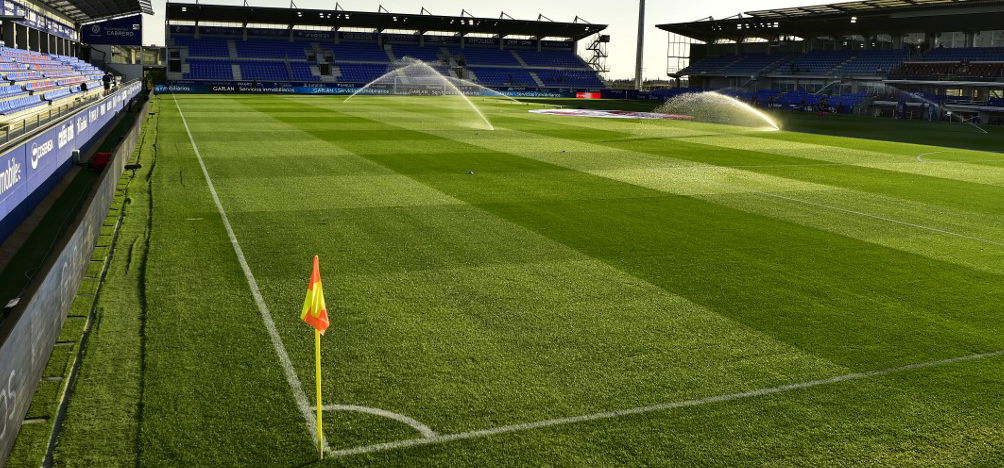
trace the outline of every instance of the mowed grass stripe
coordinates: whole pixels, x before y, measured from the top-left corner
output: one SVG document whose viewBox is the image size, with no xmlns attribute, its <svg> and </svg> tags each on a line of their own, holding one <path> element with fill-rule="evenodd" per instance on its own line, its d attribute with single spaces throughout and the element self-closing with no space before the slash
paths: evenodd
<svg viewBox="0 0 1004 468">
<path fill-rule="evenodd" d="M 606 131 L 603 135 L 591 135 L 591 131 L 576 135 L 576 139 L 617 148 L 720 166 L 741 166 L 744 171 L 755 172 L 802 181 L 845 188 L 940 206 L 997 215 L 1004 214 L 1004 206 L 997 202 L 1004 194 L 1004 187 L 922 175 L 901 173 L 891 169 L 881 169 L 858 166 L 804 166 L 817 160 L 806 157 L 812 152 L 806 152 L 806 156 L 791 156 L 725 147 L 714 144 L 693 142 L 686 139 L 673 139 L 669 144 L 663 139 L 631 139 L 632 134 Z M 499 125 L 513 124 L 522 131 L 547 135 L 553 130 L 540 130 L 538 125 L 518 125 L 525 121 L 525 117 L 499 118 Z M 565 128 L 569 135 L 582 128 L 572 124 L 548 122 L 549 126 Z M 617 133 L 622 140 L 610 139 L 612 133 Z M 957 197 L 959 192 L 966 193 L 967 197 Z"/>
<path fill-rule="evenodd" d="M 503 441 L 497 442 L 488 441 L 470 444 L 477 449 L 464 449 L 460 450 L 448 449 L 432 449 L 425 451 L 418 449 L 414 451 L 410 451 L 398 457 L 389 454 L 386 458 L 376 457 L 377 460 L 395 460 L 399 461 L 407 459 L 403 457 L 433 457 L 437 455 L 449 456 L 451 460 L 456 460 L 458 456 L 462 459 L 483 459 L 490 456 L 494 453 L 497 457 L 499 452 L 497 450 L 493 451 L 497 444 L 506 444 L 506 446 L 513 442 L 513 438 L 507 438 Z M 598 447 L 594 447 L 590 448 L 589 442 L 584 442 L 584 440 L 591 440 L 587 437 L 578 437 L 573 429 L 568 431 L 563 431 L 564 436 L 560 435 L 556 436 L 552 433 L 544 435 L 547 446 L 554 447 L 553 437 L 560 437 L 566 443 L 576 443 L 570 441 L 583 441 L 586 445 L 577 445 L 578 450 L 573 450 L 566 456 L 570 456 L 577 460 L 592 460 L 596 457 L 602 457 L 605 451 Z M 810 411 L 820 411 L 820 415 L 831 412 L 837 407 L 845 408 L 858 406 L 853 411 L 855 415 L 851 420 L 859 420 L 866 415 L 870 415 L 882 412 L 875 412 L 876 408 L 858 404 L 850 403 L 856 397 L 852 397 L 847 400 L 829 393 L 826 397 L 830 405 L 825 406 L 831 409 L 825 410 L 822 406 L 806 405 L 798 406 L 799 409 L 806 408 L 814 408 Z M 831 451 L 830 454 L 835 453 L 858 456 L 862 453 L 870 453 L 869 456 L 873 458 L 877 456 L 887 457 L 896 451 L 891 447 L 888 448 L 889 452 L 884 452 L 877 450 L 874 452 L 858 452 L 856 444 L 848 446 L 840 446 L 838 450 Z M 759 441 L 767 442 L 762 438 L 756 436 L 764 432 L 752 429 L 738 437 L 729 437 L 730 441 L 755 444 Z M 533 434 L 520 438 L 515 438 L 522 442 L 519 446 L 528 449 L 529 453 L 538 453 L 533 450 L 533 447 L 540 447 L 541 444 L 537 442 L 542 436 L 539 434 Z M 634 447 L 634 453 L 645 453 L 649 451 L 638 446 L 639 433 L 635 430 L 628 430 L 624 432 L 631 433 L 632 442 L 621 440 L 621 444 L 632 447 Z M 870 422 L 874 428 L 876 424 L 883 424 L 887 425 L 891 422 L 890 419 L 901 421 L 903 419 L 887 414 L 883 417 L 878 417 Z M 950 437 L 955 431 L 942 431 L 946 425 L 931 425 L 932 432 L 942 438 L 946 436 Z M 921 410 L 917 404 L 911 404 L 913 411 L 934 417 L 935 414 L 945 414 L 932 408 Z M 890 401 L 872 398 L 867 399 L 871 405 L 892 405 L 889 407 L 898 408 L 899 405 Z M 882 386 L 872 387 L 871 391 L 876 391 L 875 395 L 881 394 L 885 396 L 889 394 L 890 389 L 882 384 Z M 658 453 L 668 456 L 667 452 L 661 450 L 661 446 L 657 444 L 653 446 L 646 443 L 641 446 L 656 448 Z M 786 432 L 775 433 L 770 431 L 768 434 L 778 434 L 780 438 L 767 443 L 774 445 L 779 445 L 780 440 Z M 709 453 L 714 453 L 717 455 L 719 452 L 709 447 L 702 452 L 705 457 Z M 629 427 L 636 428 L 636 424 L 630 423 L 615 427 Z M 820 460 L 833 459 L 826 456 L 821 457 L 811 457 L 815 460 Z M 609 425 L 603 424 L 599 430 L 608 431 Z M 787 445 L 798 445 L 802 442 L 793 443 L 789 440 Z M 961 380 L 953 380 L 952 384 L 958 385 Z M 827 415 L 827 421 L 833 421 L 833 417 Z M 797 459 L 800 456 L 789 453 L 789 455 Z M 660 420 L 660 424 L 665 424 L 666 418 Z M 651 437 L 641 437 L 641 440 L 649 440 Z M 803 450 L 802 453 L 811 453 L 811 450 Z M 726 427 L 736 422 L 724 423 Z M 990 424 L 988 419 L 983 427 L 990 427 L 985 424 Z M 854 428 L 847 428 L 849 434 Z M 864 400 L 857 396 L 859 402 Z M 733 453 L 730 457 L 739 455 Z M 925 453 L 930 453 L 930 450 L 926 450 Z M 788 450 L 780 450 L 780 452 L 785 452 Z M 843 424 L 843 418 L 839 424 Z M 809 437 L 809 441 L 815 437 Z M 891 460 L 895 458 L 883 458 Z M 873 449 L 878 448 L 873 445 Z M 727 456 L 726 459 L 732 459 Z"/>
<path fill-rule="evenodd" d="M 572 169 L 665 192 L 692 196 L 746 211 L 786 220 L 870 242 L 993 273 L 1004 272 L 1004 249 L 998 249 L 996 239 L 1004 236 L 1004 219 L 996 216 L 940 207 L 863 192 L 804 182 L 719 166 L 692 166 L 667 157 L 616 149 L 566 138 L 548 137 L 501 128 L 494 132 L 460 132 L 422 127 L 420 131 L 461 141 L 484 149 L 507 152 Z M 398 118 L 429 118 L 416 113 L 397 110 Z M 974 248 L 974 243 L 988 244 L 988 248 Z M 530 146 L 516 142 L 533 142 Z"/>
<path fill-rule="evenodd" d="M 611 148 L 566 138 L 548 137 L 502 128 L 493 132 L 475 134 L 444 130 L 421 130 L 433 134 L 451 138 L 488 150 L 509 152 L 541 161 L 636 185 L 670 193 L 692 196 L 746 211 L 790 221 L 866 241 L 993 273 L 1004 273 L 1004 249 L 995 248 L 996 239 L 1004 239 L 1004 217 L 941 207 L 879 195 L 744 171 L 740 167 L 696 166 L 664 157 Z M 514 144 L 513 141 L 533 141 L 533 146 Z M 973 242 L 988 244 L 988 248 L 974 248 Z"/>
<path fill-rule="evenodd" d="M 954 354 L 995 348 L 999 341 L 981 330 L 986 326 L 993 328 L 993 305 L 984 301 L 987 291 L 1000 296 L 999 277 L 791 224 L 736 211 L 702 201 L 680 197 L 657 197 L 632 200 L 560 201 L 508 203 L 503 200 L 480 201 L 478 205 L 683 296 L 834 361 L 851 365 L 888 362 L 917 362 L 944 352 L 944 347 L 959 346 Z M 373 159 L 465 200 L 474 187 L 495 194 L 490 180 L 474 179 L 465 183 L 448 183 L 427 172 L 428 165 L 476 166 L 482 158 L 443 160 L 409 159 L 408 165 L 391 156 L 374 154 Z M 600 193 L 621 183 L 582 174 L 580 183 Z M 969 297 L 963 291 L 945 289 L 946 275 L 970 277 L 973 281 L 946 281 L 951 284 L 967 284 L 980 293 Z M 365 155 L 365 145 L 355 145 L 336 131 L 320 136 Z M 511 161 L 526 165 L 525 158 L 498 152 L 489 164 Z M 710 289 L 708 280 L 719 286 Z"/>
<path fill-rule="evenodd" d="M 999 438 L 999 407 L 995 403 L 1004 369 L 994 362 L 861 383 L 734 404 L 711 405 L 667 414 L 653 414 L 622 421 L 554 428 L 442 446 L 420 448 L 331 462 L 335 464 L 375 464 L 412 466 L 417 463 L 482 465 L 518 462 L 604 465 L 644 462 L 656 464 L 672 460 L 693 465 L 712 458 L 725 464 L 776 463 L 831 464 L 851 462 L 900 464 L 920 460 L 930 463 L 956 464 L 971 461 L 990 462 L 994 454 L 992 441 Z M 495 311 L 485 323 L 485 333 L 511 330 L 512 322 L 525 327 L 521 332 L 530 333 L 543 321 L 551 327 L 540 330 L 540 348 L 527 348 L 541 367 L 550 371 L 576 368 L 602 358 L 620 357 L 620 362 L 604 361 L 596 371 L 570 375 L 567 386 L 549 390 L 553 394 L 581 382 L 609 384 L 622 395 L 629 392 L 631 380 L 619 381 L 616 372 L 626 369 L 645 376 L 644 356 L 650 356 L 663 364 L 680 365 L 678 377 L 665 380 L 667 393 L 675 385 L 706 389 L 716 387 L 714 374 L 687 374 L 687 360 L 678 361 L 674 354 L 677 341 L 671 336 L 663 341 L 669 349 L 652 354 L 650 340 L 637 340 L 637 351 L 622 347 L 633 342 L 631 322 L 639 316 L 654 321 L 660 310 L 676 310 L 637 292 L 650 289 L 622 286 L 601 268 L 596 279 L 584 281 L 582 285 L 561 292 L 562 280 L 576 275 L 548 273 L 557 267 L 577 272 L 584 268 L 579 263 L 559 261 L 553 264 L 539 263 L 539 270 L 548 280 L 523 281 L 525 266 L 515 263 L 507 274 L 487 265 L 488 274 L 473 274 L 460 264 L 451 272 L 433 266 L 426 270 L 398 270 L 382 279 L 374 279 L 358 297 L 367 313 L 353 313 L 352 304 L 335 315 L 336 325 L 357 333 L 383 325 L 389 336 L 363 335 L 371 340 L 346 346 L 351 354 L 336 362 L 354 367 L 345 371 L 373 384 L 367 388 L 353 388 L 354 398 L 363 395 L 377 402 L 385 394 L 418 407 L 417 401 L 433 395 L 445 396 L 472 385 L 467 370 L 492 365 L 500 357 L 472 358 L 469 349 L 483 342 L 452 338 L 449 321 L 439 335 L 429 336 L 431 323 L 447 314 L 423 305 L 447 298 L 455 316 L 484 311 L 485 302 L 497 303 L 499 311 L 511 311 L 515 306 L 544 298 L 581 300 L 552 319 L 546 302 L 529 317 L 505 317 Z M 303 249 L 313 251 L 341 244 L 328 236 L 327 224 L 337 225 L 340 220 L 327 213 L 352 213 L 359 218 L 388 219 L 411 213 L 411 208 L 383 207 L 369 213 L 363 208 L 284 213 L 272 211 L 235 214 L 235 228 L 245 227 L 259 239 L 259 247 L 246 247 L 264 257 L 278 255 L 300 239 L 311 239 L 314 244 Z M 286 463 L 288 453 L 277 451 L 269 454 L 272 444 L 258 439 L 277 430 L 300 431 L 299 423 L 259 427 L 262 421 L 235 419 L 231 431 L 268 446 L 256 451 L 257 462 L 241 458 L 224 461 L 216 457 L 206 458 L 201 463 Z M 471 427 L 490 417 L 502 424 L 520 421 L 533 413 L 494 414 L 493 398 L 504 402 L 518 394 L 501 393 L 487 382 L 469 391 L 483 396 L 479 403 L 461 407 Z M 379 421 L 327 415 L 334 419 L 341 441 L 379 441 L 385 433 Z M 775 370 L 779 379 L 796 367 L 790 363 L 777 367 L 769 357 L 760 360 L 737 357 L 754 351 L 741 349 L 746 345 L 734 344 L 728 365 L 712 362 L 722 372 L 730 372 L 731 366 L 749 366 L 752 376 Z M 694 360 L 718 352 L 699 344 L 716 335 L 668 322 L 649 331 L 653 336 L 670 329 L 701 353 L 693 353 Z M 274 262 L 265 260 L 266 271 L 291 283 L 289 297 L 279 302 L 302 301 L 302 284 L 289 278 L 301 273 L 292 260 L 277 257 Z M 547 349 L 551 333 L 577 340 L 573 349 L 582 350 L 609 337 L 610 348 L 598 348 L 595 355 L 578 353 L 566 357 L 561 348 Z M 198 456 L 206 454 L 207 443 L 192 444 L 183 436 L 163 439 L 159 454 L 175 450 L 191 450 L 188 457 L 178 459 L 195 463 Z M 437 366 L 406 370 L 427 377 L 422 381 L 407 381 L 416 386 L 400 389 L 386 382 L 399 383 L 394 373 L 408 364 L 435 362 Z M 401 251 L 423 250 L 434 258 L 441 232 L 428 232 L 409 247 L 402 246 Z M 181 421 L 179 428 L 191 431 L 186 437 L 221 441 L 211 425 L 200 426 Z M 198 270 L 202 263 L 179 258 L 186 266 L 166 272 L 175 281 L 191 276 L 192 269 Z M 430 352 L 429 344 L 443 342 L 427 361 L 404 359 L 400 367 L 384 367 L 380 363 Z M 630 305 L 637 316 L 622 317 L 619 309 L 629 298 L 656 308 L 650 311 L 639 305 Z M 578 322 L 568 319 L 595 307 L 600 299 L 608 299 L 611 305 Z M 526 292 L 523 301 L 499 301 L 499 295 L 482 295 L 482 291 L 504 292 L 503 298 Z M 556 292 L 522 291 L 523 284 L 550 285 Z M 239 220 L 243 216 L 272 217 L 273 224 L 255 225 L 255 219 Z M 364 255 L 398 240 L 387 237 L 387 241 L 359 250 Z M 466 424 L 448 411 L 438 416 L 456 426 Z M 172 211 L 198 210 L 186 200 L 180 199 Z M 334 279 L 324 270 L 327 289 L 338 288 L 343 278 Z M 192 180 L 170 167 L 171 182 Z M 420 210 L 459 210 L 462 206 L 422 206 Z M 502 357 L 523 353 L 519 343 L 513 343 Z M 437 401 L 429 407 L 448 408 L 457 401 Z M 813 361 L 800 360 L 797 353 L 787 355 L 817 371 Z M 374 313 L 371 298 L 382 298 L 381 307 Z M 263 168 L 275 167 L 282 161 L 273 157 Z M 465 214 L 446 216 L 462 225 Z M 236 401 L 221 406 L 235 409 L 246 402 Z M 408 226 L 409 218 L 399 218 L 395 226 Z M 602 221 L 588 228 L 608 231 Z M 206 349 L 201 341 L 181 345 Z M 392 150 L 393 143 L 379 144 L 381 151 Z M 189 411 L 176 414 L 157 412 L 190 419 Z M 542 250 L 561 245 L 549 242 L 539 246 Z M 534 387 L 523 393 L 533 396 L 541 391 Z M 248 173 L 262 170 L 248 162 Z M 438 273 L 417 282 L 424 272 Z M 209 165 L 234 155 L 232 150 Z M 658 298 L 672 297 L 655 288 Z M 581 330 L 595 331 L 592 335 L 579 336 Z M 592 291 L 596 294 L 579 295 L 569 292 Z M 212 235 L 208 231 L 195 233 L 202 238 Z M 337 290 L 336 297 L 345 297 L 350 293 Z M 610 330 L 623 330 L 623 335 L 610 335 Z M 275 98 L 255 98 L 261 102 L 273 102 Z M 272 280 L 262 279 L 264 292 Z M 281 387 L 277 397 L 289 399 Z M 540 242 L 532 238 L 514 237 L 518 240 Z M 380 225 L 373 225 L 368 232 L 380 231 Z M 383 289 L 389 285 L 396 289 L 388 294 Z M 464 252 L 458 252 L 453 259 L 462 260 Z M 429 148 L 406 148 L 417 153 Z M 401 239 L 411 238 L 412 231 L 401 235 Z M 368 321 L 357 328 L 354 324 L 357 320 Z M 772 340 L 756 340 L 758 347 Z M 479 248 L 491 250 L 492 241 Z M 470 224 L 479 223 L 482 218 L 471 218 Z M 222 236 L 222 227 L 216 226 L 216 235 Z M 301 454 L 312 456 L 309 446 Z M 190 248 L 185 254 L 204 251 Z M 383 211 L 400 210 L 395 216 Z M 169 242 L 153 248 L 169 248 Z M 423 302 L 414 299 L 423 296 L 430 298 Z M 399 349 L 383 343 L 399 343 Z M 455 245 L 464 246 L 463 240 L 457 239 Z M 414 436 L 406 432 L 396 438 Z M 500 221 L 491 215 L 483 219 Z M 642 322 L 639 329 L 654 322 Z M 368 221 L 357 219 L 356 226 Z M 325 362 L 333 362 L 327 353 Z M 316 122 L 318 129 L 326 123 Z"/>
<path fill-rule="evenodd" d="M 279 306 L 303 296 L 296 260 L 307 252 L 329 252 L 373 239 L 373 234 L 341 239 L 331 236 L 363 225 L 389 238 L 361 251 L 341 250 L 327 257 L 349 266 L 397 243 L 430 241 L 430 249 L 488 250 L 496 255 L 529 250 L 537 256 L 575 254 L 575 260 L 429 268 L 393 274 L 345 275 L 338 266 L 328 291 L 338 299 L 332 338 L 343 345 L 324 350 L 336 365 L 329 387 L 346 402 L 389 408 L 417 418 L 437 429 L 463 429 L 627 405 L 640 401 L 660 401 L 669 395 L 704 394 L 719 385 L 732 388 L 758 382 L 786 382 L 796 375 L 840 374 L 840 368 L 802 354 L 591 259 L 473 208 L 428 206 L 420 209 L 327 210 L 302 216 L 269 212 L 235 214 L 232 220 L 256 272 L 266 298 L 280 297 Z M 285 328 L 277 316 L 278 328 L 294 333 L 287 342 L 291 355 L 302 355 L 301 372 L 309 372 L 309 342 L 294 339 L 302 324 L 292 315 Z M 310 232 L 303 219 L 331 223 L 323 237 L 305 235 L 303 239 L 269 237 L 274 227 L 284 227 L 287 232 Z M 451 231 L 442 233 L 427 221 L 445 216 Z M 448 385 L 439 368 L 457 375 L 465 386 Z M 419 229 L 384 229 L 386 222 L 396 222 L 400 228 L 416 222 Z M 433 241 L 438 237 L 466 242 L 451 246 Z M 494 240 L 512 236 L 511 245 Z M 615 375 L 601 378 L 610 369 L 619 369 Z M 207 165 L 212 166 L 213 155 L 206 153 Z M 408 299 L 395 305 L 385 299 Z M 402 260 L 388 255 L 386 264 Z M 385 390 L 372 396 L 374 385 Z M 269 248 L 269 255 L 252 255 Z M 276 252 L 279 247 L 293 254 Z M 228 190 L 222 181 L 218 190 Z"/>
</svg>

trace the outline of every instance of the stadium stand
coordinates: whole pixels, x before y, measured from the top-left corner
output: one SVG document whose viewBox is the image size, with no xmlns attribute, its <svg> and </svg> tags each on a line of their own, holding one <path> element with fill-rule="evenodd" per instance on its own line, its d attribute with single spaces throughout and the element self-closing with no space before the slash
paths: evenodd
<svg viewBox="0 0 1004 468">
<path fill-rule="evenodd" d="M 385 50 L 375 43 L 367 42 L 344 42 L 336 44 L 328 42 L 323 44 L 319 47 L 324 51 L 328 51 L 333 58 L 333 61 L 342 62 L 378 62 L 385 63 L 389 62 L 389 58 Z"/>
<path fill-rule="evenodd" d="M 414 45 L 398 44 L 392 44 L 392 52 L 397 59 L 409 57 L 423 61 L 430 64 L 435 64 L 441 62 L 442 51 L 437 47 L 422 47 Z"/>
<path fill-rule="evenodd" d="M 863 1 L 752 11 L 722 19 L 708 19 L 657 26 L 670 33 L 670 50 L 690 50 L 690 64 L 678 70 L 671 69 L 669 74 L 682 89 L 715 89 L 762 106 L 803 110 L 855 111 L 879 117 L 939 119 L 939 112 L 929 112 L 932 103 L 957 118 L 973 119 L 985 122 L 1004 123 L 1000 105 L 1004 100 L 1004 37 L 1001 33 L 1001 2 L 990 0 L 935 0 L 913 1 Z M 975 14 L 971 8 L 990 8 L 983 13 Z M 773 57 L 784 57 L 772 63 Z"/>
<path fill-rule="evenodd" d="M 485 65 L 508 66 L 520 66 L 520 64 L 510 50 L 500 50 L 496 48 L 472 47 L 462 49 L 454 47 L 449 49 L 450 54 L 464 61 L 465 65 Z"/>
<path fill-rule="evenodd" d="M 515 50 L 515 53 L 521 57 L 524 63 L 532 67 L 545 67 L 549 68 L 554 67 L 581 69 L 586 68 L 586 65 L 578 55 L 569 50 L 543 50 L 539 51 L 533 50 Z"/>
<path fill-rule="evenodd" d="M 302 60 L 306 58 L 306 50 L 311 47 L 309 44 L 297 41 L 291 43 L 287 40 L 259 39 L 250 38 L 246 40 L 234 40 L 237 54 L 241 59 L 252 59 L 256 58 L 271 59 L 291 59 Z"/>
<path fill-rule="evenodd" d="M 104 74 L 101 70 L 86 62 L 74 57 L 42 53 L 0 46 L 0 72 L 5 82 L 0 87 L 0 124 L 6 125 L 21 118 L 28 117 L 39 111 L 44 111 L 51 102 L 87 97 L 102 90 L 102 79 Z"/>
<path fill-rule="evenodd" d="M 219 60 L 190 60 L 186 61 L 189 66 L 189 71 L 182 76 L 186 79 L 194 79 L 198 80 L 202 79 L 211 80 L 233 80 L 234 78 L 232 67 L 230 62 Z"/>
<path fill-rule="evenodd" d="M 506 86 L 529 87 L 537 86 L 536 82 L 531 75 L 529 71 L 518 68 L 498 68 L 474 67 L 469 69 L 474 75 L 475 81 L 487 86 Z"/>
<path fill-rule="evenodd" d="M 476 81 L 482 85 L 528 88 L 560 88 L 579 91 L 601 89 L 605 86 L 597 71 L 604 69 L 594 54 L 588 62 L 576 53 L 576 42 L 591 36 L 598 38 L 606 26 L 579 21 L 565 23 L 539 20 L 519 20 L 508 18 L 471 22 L 470 16 L 459 17 L 339 11 L 333 16 L 326 10 L 299 10 L 292 18 L 287 8 L 265 7 L 224 7 L 191 8 L 168 2 L 167 46 L 175 64 L 168 69 L 168 80 L 231 82 L 249 80 L 260 83 L 302 82 L 306 87 L 317 86 L 351 87 L 363 85 L 389 71 L 405 58 L 421 60 L 444 75 Z M 352 30 L 343 28 L 350 17 Z M 228 24 L 242 24 L 255 26 L 236 27 Z"/>
<path fill-rule="evenodd" d="M 897 50 L 881 50 L 859 51 L 850 59 L 833 70 L 833 73 L 839 75 L 851 75 L 884 76 L 908 59 L 910 54 L 908 50 L 901 49 Z"/>
<path fill-rule="evenodd" d="M 835 51 L 810 51 L 797 57 L 789 63 L 782 67 L 781 71 L 785 73 L 810 75 L 817 74 L 826 74 L 838 66 L 850 60 L 853 56 L 853 52 L 841 50 Z"/>
<path fill-rule="evenodd" d="M 286 67 L 286 63 L 274 61 L 239 61 L 241 75 L 241 79 L 248 80 L 283 81 L 290 81 L 290 74 Z"/>
<path fill-rule="evenodd" d="M 939 47 L 930 50 L 921 57 L 921 60 L 926 61 L 991 61 L 1004 62 L 1004 47 L 975 47 L 951 48 Z"/>
<path fill-rule="evenodd" d="M 604 87 L 603 80 L 572 50 L 553 50 L 499 49 L 495 47 L 446 47 L 393 43 L 383 47 L 373 42 L 351 41 L 336 43 L 329 41 L 291 41 L 282 39 L 249 37 L 245 40 L 238 37 L 202 35 L 197 40 L 191 34 L 172 35 L 172 46 L 182 49 L 187 68 L 181 78 L 191 80 L 249 80 L 279 82 L 330 82 L 364 84 L 386 73 L 392 57 L 399 60 L 408 57 L 423 61 L 444 74 L 458 77 L 467 76 L 486 86 L 585 88 L 599 89 Z M 759 68 L 773 64 L 778 58 L 750 58 L 748 62 Z M 323 63 L 332 64 L 330 76 L 321 75 L 319 66 Z M 456 74 L 457 68 L 468 70 L 469 74 Z M 234 64 L 240 72 L 235 77 Z"/>
</svg>

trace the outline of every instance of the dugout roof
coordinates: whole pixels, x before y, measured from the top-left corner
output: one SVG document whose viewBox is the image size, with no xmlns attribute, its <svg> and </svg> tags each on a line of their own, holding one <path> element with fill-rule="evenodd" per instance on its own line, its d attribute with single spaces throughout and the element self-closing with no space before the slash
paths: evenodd
<svg viewBox="0 0 1004 468">
<path fill-rule="evenodd" d="M 36 0 L 36 3 L 45 5 L 78 23 L 86 23 L 109 17 L 140 13 L 153 14 L 151 0 Z"/>
<path fill-rule="evenodd" d="M 563 22 L 520 20 L 504 18 L 481 18 L 465 16 L 445 16 L 426 14 L 413 14 L 335 10 L 218 5 L 175 3 L 168 3 L 166 8 L 168 21 L 177 20 L 201 22 L 247 23 L 315 26 L 337 28 L 343 27 L 427 31 L 455 32 L 462 34 L 475 33 L 498 34 L 504 36 L 512 35 L 568 37 L 577 40 L 604 30 L 608 26 L 583 22 Z"/>
<path fill-rule="evenodd" d="M 1004 2 L 997 0 L 866 0 L 860 1 L 811 6 L 752 11 L 724 19 L 710 18 L 692 22 L 657 25 L 660 29 L 707 42 L 722 39 L 738 40 L 751 37 L 770 38 L 785 35 L 808 37 L 823 35 L 837 36 L 854 34 L 867 35 L 879 33 L 896 34 L 918 32 L 973 31 L 1001 29 L 1004 22 Z"/>
</svg>

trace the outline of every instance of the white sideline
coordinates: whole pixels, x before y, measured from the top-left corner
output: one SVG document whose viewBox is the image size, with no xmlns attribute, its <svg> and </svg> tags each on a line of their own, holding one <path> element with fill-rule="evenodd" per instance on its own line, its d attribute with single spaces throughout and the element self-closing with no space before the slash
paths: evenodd
<svg viewBox="0 0 1004 468">
<path fill-rule="evenodd" d="M 819 208 L 851 214 L 915 228 L 939 233 L 965 239 L 1003 247 L 1004 243 L 996 241 L 954 232 L 895 219 L 853 210 L 814 202 L 797 198 L 782 195 L 772 192 L 753 190 L 748 190 L 748 192 L 770 197 L 781 199 Z M 732 188 L 736 187 L 724 184 L 718 184 Z"/>
<path fill-rule="evenodd" d="M 437 444 L 460 440 L 472 439 L 502 434 L 576 423 L 616 418 L 631 415 L 641 414 L 743 399 L 837 383 L 868 378 L 941 365 L 993 357 L 1004 356 L 1004 349 L 992 352 L 982 353 L 877 370 L 840 375 L 835 377 L 742 392 L 714 396 L 590 414 L 524 423 L 459 433 L 437 435 L 433 437 L 409 439 L 333 451 L 334 456 L 350 456 L 417 446 Z"/>
<path fill-rule="evenodd" d="M 322 406 L 324 411 L 350 411 L 371 414 L 395 420 L 413 428 L 427 438 L 438 436 L 437 433 L 427 426 L 419 421 L 401 414 L 377 408 L 355 405 L 346 405 L 331 404 Z"/>
<path fill-rule="evenodd" d="M 187 122 L 182 110 L 174 94 L 172 96 L 205 179 L 214 202 L 252 294 L 273 346 L 283 368 L 286 379 L 305 421 L 312 440 L 317 441 L 316 418 L 280 336 L 277 331 L 274 321 L 261 293 L 257 282 L 250 269 L 243 252 L 232 228 Z M 331 450 L 322 434 L 323 447 L 326 452 Z"/>
</svg>

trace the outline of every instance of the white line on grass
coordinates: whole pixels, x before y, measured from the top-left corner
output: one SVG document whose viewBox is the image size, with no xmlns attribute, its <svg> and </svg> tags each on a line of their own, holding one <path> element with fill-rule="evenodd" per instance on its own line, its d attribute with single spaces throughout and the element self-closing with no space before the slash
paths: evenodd
<svg viewBox="0 0 1004 468">
<path fill-rule="evenodd" d="M 413 428 L 423 435 L 423 437 L 429 438 L 437 436 L 437 433 L 427 426 L 419 421 L 404 415 L 386 410 L 370 407 L 354 405 L 344 405 L 330 404 L 322 406 L 324 411 L 349 411 L 365 413 L 392 419 L 407 425 Z"/>
<path fill-rule="evenodd" d="M 863 212 L 814 202 L 797 198 L 786 196 L 771 192 L 752 190 L 748 190 L 748 192 L 770 197 L 781 199 L 819 208 L 851 214 L 901 225 L 934 232 L 965 239 L 980 242 L 997 246 L 1004 247 L 1004 242 L 1000 242 L 945 230 L 923 225 L 908 222 Z M 736 186 L 724 184 L 718 184 L 732 188 Z"/>
<path fill-rule="evenodd" d="M 214 202 L 252 294 L 273 346 L 283 368 L 286 379 L 305 421 L 312 440 L 317 441 L 316 419 L 301 383 L 294 369 L 282 340 L 277 331 L 274 321 L 261 293 L 257 282 L 251 271 L 244 254 L 230 223 L 184 115 L 176 96 L 172 96 L 205 179 Z M 323 447 L 326 452 L 331 450 L 322 434 Z"/>
<path fill-rule="evenodd" d="M 946 150 L 944 151 L 937 151 L 925 153 L 916 156 L 917 161 L 922 163 L 927 162 L 927 161 L 923 159 L 924 156 L 928 156 L 938 154 L 957 152 L 953 150 Z"/>
<path fill-rule="evenodd" d="M 750 398 L 879 376 L 954 363 L 994 357 L 1004 356 L 1004 350 L 976 354 L 871 371 L 846 374 L 829 378 L 748 391 L 625 409 L 504 426 L 459 433 L 438 435 L 419 439 L 409 439 L 333 451 L 334 456 L 350 456 L 417 446 L 438 444 L 447 442 L 485 437 L 508 433 L 525 431 L 555 426 L 617 418 L 627 416 Z"/>
</svg>

